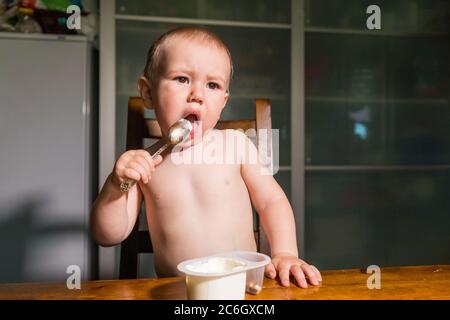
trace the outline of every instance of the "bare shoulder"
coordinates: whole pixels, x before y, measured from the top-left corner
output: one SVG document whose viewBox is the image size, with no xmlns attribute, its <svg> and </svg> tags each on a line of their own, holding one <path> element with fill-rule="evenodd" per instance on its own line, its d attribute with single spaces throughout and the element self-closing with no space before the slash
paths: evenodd
<svg viewBox="0 0 450 320">
<path fill-rule="evenodd" d="M 245 132 L 244 130 L 228 129 L 224 129 L 220 130 L 216 130 L 216 133 L 222 143 L 223 148 L 225 151 L 227 158 L 232 158 L 236 160 L 238 164 L 243 164 L 251 162 L 256 164 L 257 160 L 257 156 L 258 152 L 254 143 L 251 138 L 251 133 Z"/>
<path fill-rule="evenodd" d="M 252 142 L 250 138 L 252 136 L 251 132 L 249 133 L 241 129 L 224 129 L 220 130 L 216 129 L 214 130 L 219 131 L 223 138 L 231 138 L 236 140 L 237 142 L 242 143 L 247 143 Z"/>
</svg>

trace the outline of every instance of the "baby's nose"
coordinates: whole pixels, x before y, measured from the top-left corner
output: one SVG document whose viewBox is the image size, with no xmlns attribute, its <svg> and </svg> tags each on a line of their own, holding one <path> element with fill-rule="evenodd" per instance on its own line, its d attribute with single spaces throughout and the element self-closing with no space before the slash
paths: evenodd
<svg viewBox="0 0 450 320">
<path fill-rule="evenodd" d="M 204 103 L 203 102 L 203 91 L 198 85 L 194 85 L 193 87 L 192 85 L 192 89 L 189 96 L 189 102 L 196 102 L 200 104 Z"/>
</svg>

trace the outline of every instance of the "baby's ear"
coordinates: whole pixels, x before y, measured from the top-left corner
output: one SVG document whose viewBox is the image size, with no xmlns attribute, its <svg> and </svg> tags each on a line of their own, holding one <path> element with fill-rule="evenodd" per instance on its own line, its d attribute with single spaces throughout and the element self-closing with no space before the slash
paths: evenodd
<svg viewBox="0 0 450 320">
<path fill-rule="evenodd" d="M 229 90 L 227 90 L 224 97 L 224 104 L 223 102 L 222 110 L 224 109 L 227 103 L 229 96 Z"/>
<path fill-rule="evenodd" d="M 145 76 L 141 76 L 138 81 L 138 90 L 142 99 L 143 99 L 145 107 L 151 109 L 152 107 L 151 88 L 150 82 L 148 80 Z"/>
</svg>

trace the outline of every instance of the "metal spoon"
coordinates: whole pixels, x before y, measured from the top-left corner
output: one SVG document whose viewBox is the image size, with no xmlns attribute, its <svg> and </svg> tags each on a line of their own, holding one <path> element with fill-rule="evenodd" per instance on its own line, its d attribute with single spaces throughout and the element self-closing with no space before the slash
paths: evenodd
<svg viewBox="0 0 450 320">
<path fill-rule="evenodd" d="M 182 118 L 170 127 L 169 132 L 166 143 L 160 148 L 152 155 L 152 159 L 154 159 L 170 146 L 174 146 L 183 141 L 189 136 L 193 128 L 191 122 L 183 118 Z M 128 192 L 131 188 L 137 182 L 134 180 L 128 180 L 120 183 L 120 190 L 123 192 Z"/>
</svg>

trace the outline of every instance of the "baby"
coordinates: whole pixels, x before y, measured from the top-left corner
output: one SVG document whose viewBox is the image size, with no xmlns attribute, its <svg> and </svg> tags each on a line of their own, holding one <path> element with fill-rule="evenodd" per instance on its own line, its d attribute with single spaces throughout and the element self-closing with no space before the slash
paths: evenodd
<svg viewBox="0 0 450 320">
<path fill-rule="evenodd" d="M 146 106 L 153 108 L 163 135 L 167 137 L 170 127 L 182 117 L 193 123 L 193 130 L 184 142 L 154 158 L 146 150 L 130 150 L 120 156 L 94 204 L 91 215 L 91 226 L 94 237 L 101 246 L 112 246 L 124 241 L 132 231 L 144 200 L 148 224 L 154 250 L 155 271 L 159 277 L 178 276 L 177 264 L 184 260 L 225 252 L 240 250 L 257 251 L 253 230 L 252 204 L 258 213 L 261 223 L 270 243 L 272 261 L 265 269 L 266 276 L 274 278 L 278 275 L 282 286 L 289 286 L 291 274 L 300 287 L 307 288 L 307 279 L 313 285 L 320 285 L 321 276 L 317 268 L 298 258 L 294 215 L 286 196 L 271 174 L 267 174 L 261 161 L 248 161 L 257 158 L 257 149 L 243 132 L 236 130 L 218 130 L 214 128 L 229 97 L 229 86 L 233 71 L 231 56 L 226 46 L 215 34 L 200 28 L 180 28 L 168 32 L 159 38 L 150 49 L 144 73 L 138 82 L 139 90 Z M 223 141 L 228 139 L 236 141 L 233 148 L 220 153 L 210 150 L 222 150 Z M 131 180 L 138 182 L 126 192 L 121 191 L 120 183 Z M 187 161 L 195 153 L 206 156 L 197 158 L 202 161 Z M 233 152 L 235 161 L 224 161 Z"/>
</svg>

